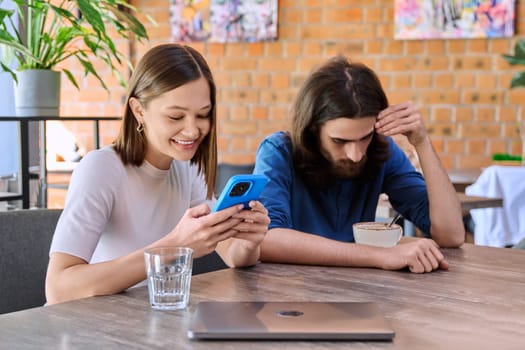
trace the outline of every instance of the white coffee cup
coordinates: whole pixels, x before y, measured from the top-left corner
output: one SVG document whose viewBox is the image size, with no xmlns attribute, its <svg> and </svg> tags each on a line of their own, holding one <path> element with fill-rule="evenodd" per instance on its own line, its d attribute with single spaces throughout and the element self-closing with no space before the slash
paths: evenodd
<svg viewBox="0 0 525 350">
<path fill-rule="evenodd" d="M 359 244 L 363 244 L 381 247 L 393 247 L 398 243 L 402 235 L 403 231 L 401 226 L 397 224 L 389 225 L 388 223 L 376 222 L 361 222 L 353 224 L 353 230 L 355 242 Z"/>
</svg>

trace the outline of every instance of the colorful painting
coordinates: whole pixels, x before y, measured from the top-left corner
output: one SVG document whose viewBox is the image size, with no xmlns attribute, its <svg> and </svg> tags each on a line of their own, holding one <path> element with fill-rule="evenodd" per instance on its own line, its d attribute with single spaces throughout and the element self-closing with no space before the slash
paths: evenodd
<svg viewBox="0 0 525 350">
<path fill-rule="evenodd" d="M 172 41 L 179 42 L 184 42 L 207 41 L 211 36 L 211 30 L 209 20 L 210 0 L 170 0 L 170 19 L 171 35 Z"/>
<path fill-rule="evenodd" d="M 170 0 L 170 21 L 172 40 L 178 42 L 205 41 L 225 43 L 230 42 L 250 42 L 274 40 L 277 38 L 277 0 Z"/>
<path fill-rule="evenodd" d="M 424 39 L 447 38 L 482 38 L 509 37 L 514 34 L 515 0 L 395 0 L 395 39 Z"/>
</svg>

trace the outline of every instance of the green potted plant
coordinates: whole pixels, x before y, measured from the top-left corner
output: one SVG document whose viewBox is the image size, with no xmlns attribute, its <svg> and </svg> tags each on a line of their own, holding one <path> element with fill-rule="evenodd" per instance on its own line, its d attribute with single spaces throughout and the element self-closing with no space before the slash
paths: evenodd
<svg viewBox="0 0 525 350">
<path fill-rule="evenodd" d="M 525 39 L 522 38 L 518 40 L 515 46 L 513 55 L 502 55 L 504 59 L 512 65 L 521 65 L 525 66 Z M 511 88 L 521 87 L 525 87 L 525 69 L 524 71 L 518 72 L 514 75 L 511 81 Z M 522 120 L 520 124 L 519 122 L 517 128 L 522 141 L 522 150 L 521 161 L 522 165 L 525 165 L 525 126 Z"/>
<path fill-rule="evenodd" d="M 38 109 L 28 113 L 44 114 L 55 111 L 58 115 L 58 98 L 60 91 L 60 72 L 64 73 L 74 86 L 79 87 L 74 75 L 60 63 L 66 60 L 75 59 L 82 65 L 85 75 L 92 75 L 99 81 L 103 88 L 109 91 L 104 81 L 95 68 L 94 62 L 101 59 L 123 85 L 126 85 L 118 69 L 122 64 L 130 61 L 118 51 L 110 32 L 114 37 L 127 38 L 132 34 L 139 42 L 148 37 L 144 27 L 136 17 L 137 9 L 124 0 L 63 0 L 59 1 L 29 0 L 13 0 L 15 9 L 6 9 L 5 1 L 0 0 L 0 44 L 4 57 L 0 64 L 2 70 L 10 73 L 15 81 L 15 105 L 18 114 L 20 102 L 30 103 L 31 97 L 38 98 L 39 93 L 44 93 L 43 100 L 48 106 L 55 97 L 48 94 L 50 92 L 56 93 L 56 109 L 45 106 L 43 110 Z M 36 82 L 34 88 L 24 88 L 26 81 L 33 81 L 35 75 L 44 75 L 43 82 Z M 7 56 L 17 61 L 16 71 L 11 68 Z M 54 89 L 52 84 L 57 84 Z"/>
<path fill-rule="evenodd" d="M 516 44 L 514 50 L 514 55 L 508 55 L 506 54 L 502 55 L 504 59 L 512 65 L 521 65 L 525 66 L 525 39 L 519 39 Z M 511 88 L 519 87 L 521 86 L 525 86 L 525 71 L 515 73 L 511 81 Z"/>
</svg>

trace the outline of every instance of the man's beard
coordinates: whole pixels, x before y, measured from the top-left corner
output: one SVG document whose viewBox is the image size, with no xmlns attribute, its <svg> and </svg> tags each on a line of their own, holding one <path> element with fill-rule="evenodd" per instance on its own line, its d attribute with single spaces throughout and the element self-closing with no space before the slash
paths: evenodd
<svg viewBox="0 0 525 350">
<path fill-rule="evenodd" d="M 343 179 L 354 179 L 358 177 L 362 174 L 365 167 L 367 160 L 366 154 L 359 162 L 354 162 L 348 159 L 344 160 L 340 160 L 332 163 L 331 169 L 333 174 L 338 178 Z"/>
</svg>

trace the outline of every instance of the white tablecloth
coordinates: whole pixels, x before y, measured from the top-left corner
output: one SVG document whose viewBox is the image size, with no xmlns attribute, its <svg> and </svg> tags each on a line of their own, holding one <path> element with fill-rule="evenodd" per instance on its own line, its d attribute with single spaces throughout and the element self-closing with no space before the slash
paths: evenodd
<svg viewBox="0 0 525 350">
<path fill-rule="evenodd" d="M 475 183 L 465 189 L 465 193 L 469 195 L 475 195 L 489 197 L 496 197 L 503 198 L 503 208 L 497 208 L 477 209 L 471 210 L 471 215 L 474 221 L 475 225 L 474 239 L 476 244 L 489 246 L 502 247 L 515 244 L 525 237 L 525 166 L 490 166 L 483 171 Z"/>
</svg>

